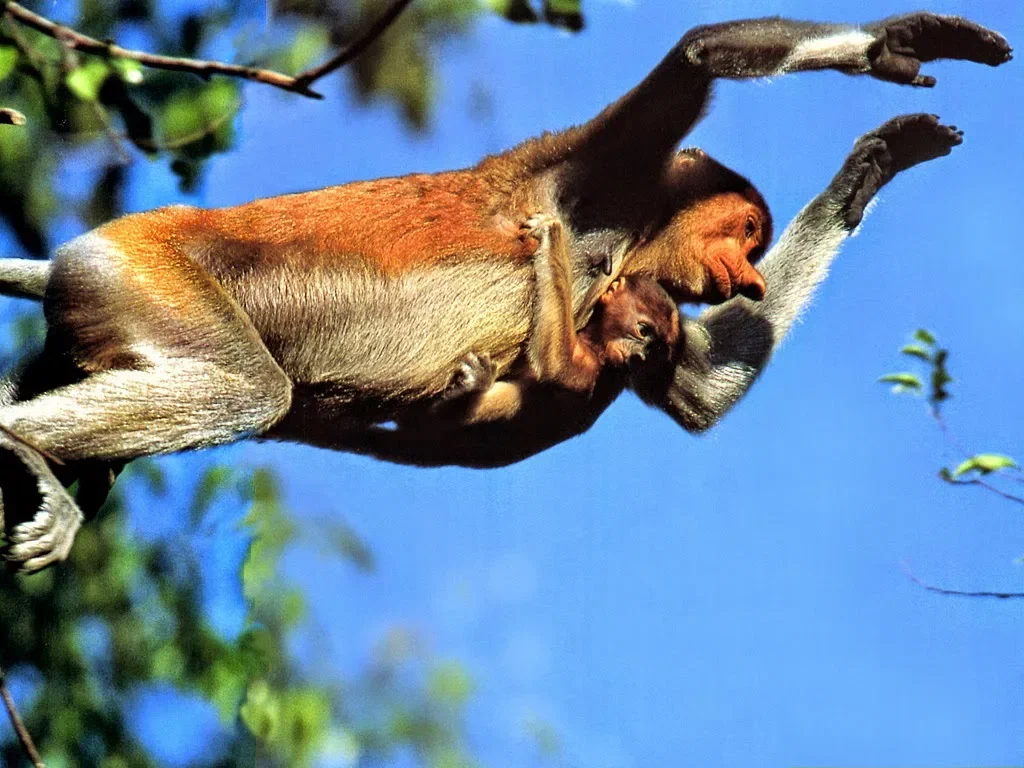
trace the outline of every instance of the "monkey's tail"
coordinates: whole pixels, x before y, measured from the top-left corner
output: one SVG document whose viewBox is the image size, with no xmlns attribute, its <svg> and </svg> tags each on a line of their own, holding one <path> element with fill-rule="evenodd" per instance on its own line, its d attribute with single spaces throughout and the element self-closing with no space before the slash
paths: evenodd
<svg viewBox="0 0 1024 768">
<path fill-rule="evenodd" d="M 23 259 L 0 259 L 0 295 L 40 300 L 44 296 L 45 290 L 51 274 L 51 262 L 47 260 Z"/>
</svg>

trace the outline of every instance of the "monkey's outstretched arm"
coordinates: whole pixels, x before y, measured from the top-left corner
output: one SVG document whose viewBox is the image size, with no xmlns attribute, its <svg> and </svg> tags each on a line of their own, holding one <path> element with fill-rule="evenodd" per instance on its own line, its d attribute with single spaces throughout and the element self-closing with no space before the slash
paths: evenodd
<svg viewBox="0 0 1024 768">
<path fill-rule="evenodd" d="M 635 372 L 630 385 L 646 401 L 661 408 L 688 430 L 699 432 L 710 428 L 747 392 L 810 299 L 844 241 L 861 221 L 866 206 L 876 193 L 898 173 L 919 163 L 948 154 L 962 139 L 960 130 L 939 124 L 936 115 L 918 114 L 895 118 L 860 138 L 827 189 L 800 212 L 759 265 L 769 286 L 762 303 L 737 298 L 705 311 L 685 329 L 675 365 Z"/>
<path fill-rule="evenodd" d="M 849 74 L 867 74 L 882 80 L 923 87 L 935 86 L 935 78 L 920 73 L 921 64 L 939 59 L 960 59 L 996 66 L 1010 60 L 1012 49 L 1000 35 L 964 18 L 916 12 L 861 26 L 794 21 L 780 18 L 765 18 L 701 26 L 690 30 L 643 81 L 599 116 L 589 127 L 599 146 L 618 139 L 627 144 L 666 151 L 674 147 L 700 118 L 708 98 L 711 83 L 715 78 L 742 79 L 774 76 L 798 71 L 832 69 Z M 638 140 L 637 131 L 644 131 L 647 141 Z"/>
</svg>

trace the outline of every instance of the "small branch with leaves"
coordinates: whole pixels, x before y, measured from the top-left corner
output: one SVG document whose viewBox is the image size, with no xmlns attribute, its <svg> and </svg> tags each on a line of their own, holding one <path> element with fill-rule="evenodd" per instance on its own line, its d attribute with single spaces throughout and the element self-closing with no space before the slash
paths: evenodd
<svg viewBox="0 0 1024 768">
<path fill-rule="evenodd" d="M 954 467 L 943 467 L 938 474 L 940 479 L 952 485 L 979 487 L 1015 503 L 1024 504 L 1024 498 L 1002 490 L 988 480 L 989 476 L 998 476 L 1024 483 L 1024 475 L 1019 464 L 1009 456 L 997 453 L 986 453 L 974 454 L 965 449 L 949 427 L 942 413 L 943 404 L 950 398 L 949 385 L 954 381 L 947 368 L 948 350 L 938 346 L 934 335 L 923 328 L 915 332 L 913 342 L 904 346 L 899 350 L 902 354 L 920 361 L 928 366 L 926 386 L 919 374 L 911 372 L 892 373 L 879 377 L 879 382 L 893 384 L 893 392 L 919 394 L 927 400 L 931 416 L 954 449 L 964 458 Z"/>
<path fill-rule="evenodd" d="M 293 76 L 272 70 L 217 61 L 160 55 L 122 47 L 111 41 L 101 41 L 44 17 L 11 0 L 3 0 L 4 15 L 9 19 L 61 42 L 67 49 L 108 59 L 129 60 L 150 68 L 188 72 L 205 79 L 217 74 L 257 82 L 314 99 L 322 99 L 322 95 L 311 88 L 314 82 L 348 64 L 381 36 L 410 4 L 413 0 L 394 0 L 387 9 L 365 33 L 325 62 Z"/>
<path fill-rule="evenodd" d="M 34 768 L 46 768 L 31 736 L 24 725 L 14 701 L 6 683 L 6 676 L 4 670 L 0 667 L 0 697 L 6 710 L 14 731 L 26 756 Z"/>
<path fill-rule="evenodd" d="M 997 453 L 970 454 L 956 437 L 945 420 L 942 410 L 945 403 L 950 397 L 949 385 L 954 381 L 947 368 L 948 350 L 938 346 L 934 334 L 924 329 L 920 329 L 914 333 L 913 342 L 901 348 L 900 352 L 927 365 L 927 388 L 919 374 L 912 372 L 891 373 L 878 378 L 881 383 L 892 384 L 894 393 L 909 393 L 924 396 L 929 406 L 930 414 L 944 436 L 954 449 L 962 458 L 955 467 L 942 467 L 937 476 L 948 484 L 961 487 L 978 487 L 1012 503 L 1024 505 L 1024 497 L 1005 490 L 991 481 L 993 477 L 1024 483 L 1024 475 L 1019 464 L 1008 456 Z M 909 579 L 926 590 L 940 594 L 960 597 L 1024 598 L 1024 593 L 984 591 L 966 591 L 939 587 L 925 582 L 916 577 L 905 562 L 903 567 Z"/>
</svg>

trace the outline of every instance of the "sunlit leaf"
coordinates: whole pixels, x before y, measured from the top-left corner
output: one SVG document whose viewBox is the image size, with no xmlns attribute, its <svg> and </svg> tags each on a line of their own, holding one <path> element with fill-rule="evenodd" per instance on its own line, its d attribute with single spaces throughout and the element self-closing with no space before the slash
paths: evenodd
<svg viewBox="0 0 1024 768">
<path fill-rule="evenodd" d="M 915 339 L 927 345 L 934 345 L 936 342 L 934 335 L 929 331 L 925 329 L 918 329 L 914 334 Z"/>
<path fill-rule="evenodd" d="M 893 391 L 898 393 L 906 391 L 919 391 L 924 388 L 918 376 L 909 372 L 907 373 L 897 373 L 887 374 L 877 379 L 881 383 L 889 383 L 894 384 Z"/>
<path fill-rule="evenodd" d="M 962 462 L 953 472 L 953 477 L 959 477 L 971 471 L 976 471 L 983 475 L 1004 469 L 1018 467 L 1017 463 L 1010 457 L 998 454 L 978 454 Z"/>
<path fill-rule="evenodd" d="M 65 76 L 65 83 L 70 91 L 78 98 L 84 101 L 96 101 L 104 81 L 110 75 L 110 70 L 106 63 L 100 60 L 93 59 L 75 68 Z"/>
<path fill-rule="evenodd" d="M 902 347 L 900 351 L 902 354 L 918 358 L 926 362 L 931 362 L 931 353 L 922 346 L 915 344 L 909 344 Z"/>
</svg>

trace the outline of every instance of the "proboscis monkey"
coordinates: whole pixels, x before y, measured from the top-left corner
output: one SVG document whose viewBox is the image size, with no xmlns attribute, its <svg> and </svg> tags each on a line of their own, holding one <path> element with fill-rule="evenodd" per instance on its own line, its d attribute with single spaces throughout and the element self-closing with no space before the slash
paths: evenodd
<svg viewBox="0 0 1024 768">
<path fill-rule="evenodd" d="M 419 463 L 500 463 L 528 454 L 583 428 L 627 382 L 617 370 L 603 373 L 587 406 L 576 415 L 560 413 L 531 430 L 543 403 L 502 424 L 504 448 L 478 446 L 482 425 L 464 427 L 429 452 L 417 430 L 373 431 L 443 392 L 453 369 L 471 352 L 487 354 L 501 376 L 523 355 L 531 323 L 533 245 L 517 236 L 520 222 L 540 210 L 563 221 L 573 264 L 573 318 L 582 327 L 595 301 L 617 276 L 644 275 L 658 281 L 677 302 L 723 303 L 686 326 L 673 364 L 644 366 L 628 380 L 636 391 L 691 430 L 707 429 L 745 392 L 806 302 L 837 248 L 878 188 L 905 167 L 949 152 L 960 136 L 926 114 L 900 118 L 862 139 L 825 198 L 800 215 L 759 271 L 754 267 L 772 238 L 766 203 L 747 180 L 698 151 L 676 152 L 677 145 L 703 113 L 713 79 L 761 77 L 814 69 L 832 69 L 915 86 L 935 85 L 920 69 L 921 62 L 953 57 L 996 66 L 1010 59 L 1010 48 L 1001 36 L 962 18 L 915 13 L 860 27 L 764 19 L 699 27 L 688 33 L 639 85 L 584 125 L 535 139 L 466 170 L 357 183 L 215 210 L 174 207 L 119 218 L 62 246 L 50 262 L 0 261 L 0 290 L 43 298 L 49 331 L 43 351 L 7 385 L 0 442 L 29 468 L 38 493 L 9 493 L 1 476 L 10 541 L 8 559 L 27 572 L 66 557 L 83 516 L 61 484 L 79 477 L 90 498 L 102 498 L 112 465 L 139 456 L 215 445 L 253 436 L 357 450 Z M 58 479 L 41 457 L 46 453 L 67 462 Z"/>
</svg>

